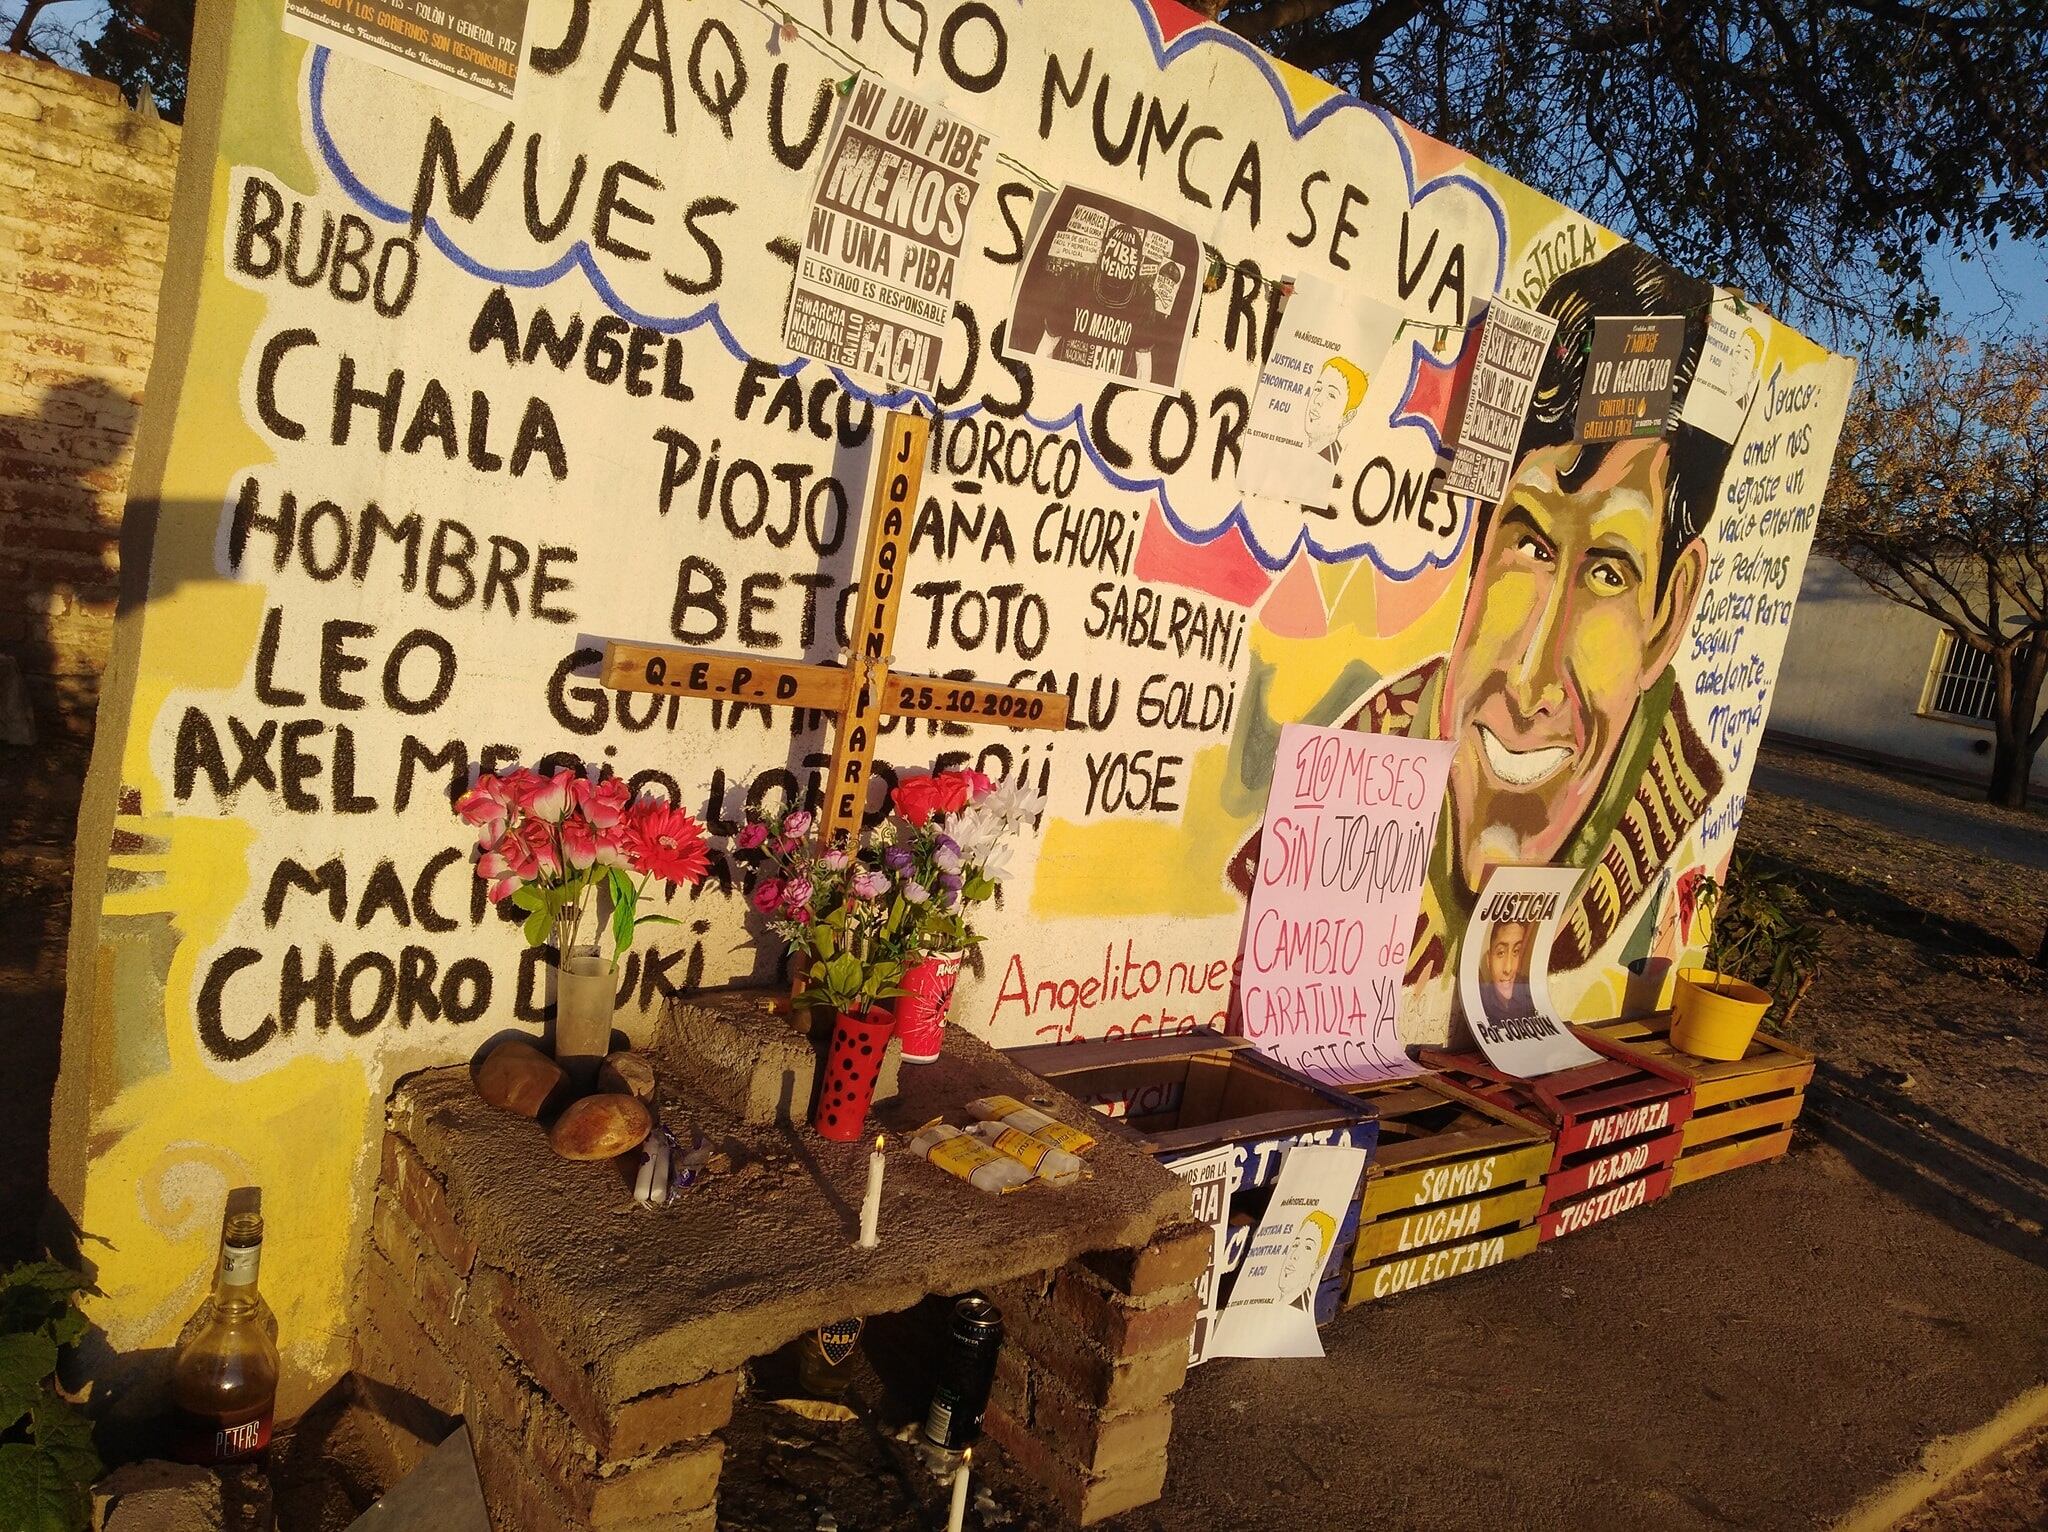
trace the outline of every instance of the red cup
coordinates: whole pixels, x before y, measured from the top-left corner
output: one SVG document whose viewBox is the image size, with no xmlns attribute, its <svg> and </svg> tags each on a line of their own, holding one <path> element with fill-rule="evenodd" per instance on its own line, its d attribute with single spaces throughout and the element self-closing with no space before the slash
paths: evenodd
<svg viewBox="0 0 2048 1532">
<path fill-rule="evenodd" d="M 867 1113 L 880 1072 L 887 1044 L 895 1029 L 895 1017 L 888 1008 L 876 1006 L 863 1015 L 838 1013 L 812 1123 L 822 1137 L 850 1143 L 863 1138 Z"/>
<path fill-rule="evenodd" d="M 942 1049 L 943 1031 L 963 955 L 958 951 L 927 956 L 909 969 L 902 979 L 903 994 L 896 1001 L 897 1031 L 903 1062 L 920 1064 L 934 1062 Z"/>
</svg>

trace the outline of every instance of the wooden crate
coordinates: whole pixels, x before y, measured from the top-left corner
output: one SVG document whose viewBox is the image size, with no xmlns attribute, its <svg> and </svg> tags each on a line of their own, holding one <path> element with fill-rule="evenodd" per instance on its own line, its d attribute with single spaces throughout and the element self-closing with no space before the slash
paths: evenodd
<svg viewBox="0 0 2048 1532">
<path fill-rule="evenodd" d="M 1481 1054 L 1424 1050 L 1423 1059 L 1488 1101 L 1546 1123 L 1554 1135 L 1537 1225 L 1545 1242 L 1661 1197 L 1668 1189 L 1694 1103 L 1691 1077 L 1648 1051 L 1577 1026 L 1573 1032 L 1603 1057 L 1597 1062 L 1531 1079 L 1514 1078 L 1495 1069 Z"/>
<path fill-rule="evenodd" d="M 1379 1126 L 1372 1105 L 1296 1072 L 1263 1055 L 1247 1041 L 1204 1029 L 1184 1036 L 1040 1045 L 1013 1050 L 1008 1056 L 1089 1105 L 1196 1188 L 1197 1217 L 1213 1220 L 1216 1236 L 1211 1268 L 1203 1279 L 1192 1359 L 1203 1361 L 1211 1324 L 1224 1306 L 1247 1247 L 1272 1194 L 1287 1149 L 1300 1143 L 1355 1147 L 1374 1152 Z M 1318 1286 L 1314 1305 L 1317 1323 L 1326 1323 L 1340 1309 L 1357 1226 L 1358 1202 L 1349 1204 Z"/>
<path fill-rule="evenodd" d="M 1603 1024 L 1593 1029 L 1606 1038 L 1625 1043 L 1685 1074 L 1693 1081 L 1694 1111 L 1686 1125 L 1672 1183 L 1679 1187 L 1718 1173 L 1778 1157 L 1786 1153 L 1816 1062 L 1810 1051 L 1759 1031 L 1740 1060 L 1726 1061 L 1702 1059 L 1679 1051 L 1669 1043 L 1670 1014 L 1664 1013 L 1652 1017 Z"/>
<path fill-rule="evenodd" d="M 1360 1221 L 1346 1303 L 1368 1301 L 1509 1260 L 1535 1248 L 1544 1181 L 1551 1158 L 1551 1136 L 1546 1126 L 1489 1101 L 1435 1074 L 1356 1087 L 1353 1092 L 1378 1112 L 1381 1138 L 1360 1195 Z"/>
</svg>

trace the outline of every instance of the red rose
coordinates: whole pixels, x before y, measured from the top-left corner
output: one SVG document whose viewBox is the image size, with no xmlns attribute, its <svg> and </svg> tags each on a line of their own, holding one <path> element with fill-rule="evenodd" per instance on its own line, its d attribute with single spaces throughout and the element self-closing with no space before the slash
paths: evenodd
<svg viewBox="0 0 2048 1532">
<path fill-rule="evenodd" d="M 964 775 L 956 772 L 949 772 L 931 779 L 935 789 L 939 809 L 947 813 L 957 813 L 965 808 L 970 798 L 970 786 Z"/>
<path fill-rule="evenodd" d="M 922 828 L 940 807 L 938 790 L 934 778 L 922 777 L 905 781 L 892 792 L 891 800 L 897 812 L 913 827 Z"/>
</svg>

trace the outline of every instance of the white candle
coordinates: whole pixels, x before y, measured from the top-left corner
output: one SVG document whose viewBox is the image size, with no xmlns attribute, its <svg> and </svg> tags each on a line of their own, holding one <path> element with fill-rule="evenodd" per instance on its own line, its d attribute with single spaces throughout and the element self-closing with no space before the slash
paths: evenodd
<svg viewBox="0 0 2048 1532">
<path fill-rule="evenodd" d="M 964 1451 L 954 1476 L 947 1532 L 962 1532 L 965 1512 L 968 1504 L 971 1460 L 971 1448 Z"/>
<path fill-rule="evenodd" d="M 877 1248 L 878 1242 L 878 1225 L 885 1160 L 883 1135 L 878 1135 L 869 1159 L 868 1178 L 861 1213 L 859 1247 L 865 1249 Z"/>
</svg>

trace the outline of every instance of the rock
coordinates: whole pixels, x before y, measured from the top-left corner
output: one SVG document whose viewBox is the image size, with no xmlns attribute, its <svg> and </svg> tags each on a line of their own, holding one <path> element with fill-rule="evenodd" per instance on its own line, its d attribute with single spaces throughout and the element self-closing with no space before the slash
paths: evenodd
<svg viewBox="0 0 2048 1532">
<path fill-rule="evenodd" d="M 474 1077 L 479 1094 L 493 1105 L 532 1119 L 540 1116 L 550 1099 L 568 1078 L 559 1063 L 525 1040 L 510 1039 L 498 1045 L 477 1066 Z"/>
<path fill-rule="evenodd" d="M 93 1487 L 93 1532 L 221 1532 L 225 1525 L 222 1484 L 214 1472 L 202 1467 L 148 1459 L 118 1468 Z"/>
<path fill-rule="evenodd" d="M 656 1082 L 653 1065 L 642 1055 L 631 1052 L 619 1052 L 608 1055 L 597 1073 L 597 1089 L 602 1092 L 629 1095 L 643 1103 L 652 1103 Z"/>
<path fill-rule="evenodd" d="M 612 1093 L 587 1096 L 569 1104 L 550 1132 L 550 1142 L 556 1153 L 571 1160 L 603 1160 L 613 1158 L 639 1146 L 651 1131 L 652 1120 L 646 1107 L 632 1096 Z"/>
</svg>

